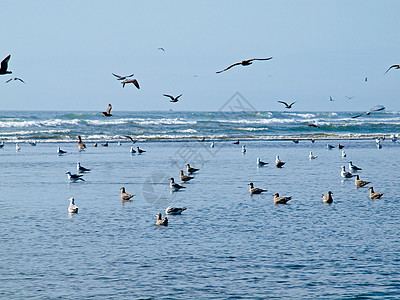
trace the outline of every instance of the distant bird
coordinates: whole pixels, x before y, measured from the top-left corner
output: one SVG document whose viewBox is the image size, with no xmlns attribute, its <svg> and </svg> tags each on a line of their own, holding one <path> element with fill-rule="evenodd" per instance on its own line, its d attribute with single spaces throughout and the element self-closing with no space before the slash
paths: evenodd
<svg viewBox="0 0 400 300">
<path fill-rule="evenodd" d="M 180 170 L 180 180 L 184 182 L 187 182 L 194 178 L 194 177 L 186 175 L 183 173 L 183 170 Z"/>
<path fill-rule="evenodd" d="M 341 177 L 346 178 L 351 178 L 355 176 L 356 175 L 351 174 L 351 173 L 346 171 L 345 168 L 345 166 L 341 166 L 340 168 L 342 169 L 341 172 Z"/>
<path fill-rule="evenodd" d="M 249 192 L 250 190 L 250 195 L 257 194 L 261 194 L 262 192 L 266 192 L 267 190 L 259 188 L 255 188 L 252 182 L 251 181 L 248 185 L 250 186 Z"/>
<path fill-rule="evenodd" d="M 83 144 L 80 134 L 78 137 L 78 148 L 82 150 L 86 148 L 86 146 L 84 142 Z"/>
<path fill-rule="evenodd" d="M 18 144 L 17 142 L 16 145 L 16 151 L 20 151 L 21 149 L 21 148 Z"/>
<path fill-rule="evenodd" d="M 121 142 L 119 140 L 117 144 L 119 146 L 121 146 Z"/>
<path fill-rule="evenodd" d="M 398 138 L 396 138 L 398 137 L 392 134 L 391 137 L 392 142 L 396 142 Z"/>
<path fill-rule="evenodd" d="M 357 188 L 359 188 L 369 184 L 370 183 L 372 182 L 364 181 L 359 179 L 359 175 L 355 175 L 356 179 L 355 177 L 355 184 Z"/>
<path fill-rule="evenodd" d="M 68 212 L 72 214 L 73 213 L 78 213 L 78 208 L 75 204 L 73 196 L 72 198 L 68 199 L 68 201 L 70 201 L 69 207 L 68 208 Z"/>
<path fill-rule="evenodd" d="M 242 145 L 242 153 L 245 154 L 247 150 L 246 149 L 245 145 Z"/>
<path fill-rule="evenodd" d="M 122 86 L 123 84 L 123 88 L 124 88 L 126 84 L 133 83 L 137 89 L 141 89 L 140 88 L 138 81 L 135 79 L 126 79 L 121 82 Z"/>
<path fill-rule="evenodd" d="M 347 156 L 347 155 L 344 150 L 342 150 L 342 154 L 341 155 L 343 158 Z"/>
<path fill-rule="evenodd" d="M 257 158 L 257 166 L 263 166 L 269 163 L 265 162 L 264 162 L 259 159 L 261 158 Z"/>
<path fill-rule="evenodd" d="M 97 147 L 98 145 L 98 143 L 96 141 L 93 145 L 93 147 Z"/>
<path fill-rule="evenodd" d="M 106 143 L 101 143 L 102 146 L 107 147 L 108 147 L 109 143 L 108 145 L 108 141 L 104 142 Z"/>
<path fill-rule="evenodd" d="M 297 102 L 298 101 L 295 101 L 290 104 L 287 103 L 283 101 L 276 101 L 283 104 L 284 104 L 286 109 L 289 109 L 293 107 L 291 106 Z"/>
<path fill-rule="evenodd" d="M 339 149 L 343 149 L 345 146 L 340 144 L 339 142 L 338 147 Z"/>
<path fill-rule="evenodd" d="M 383 195 L 383 193 L 378 193 L 374 192 L 374 191 L 373 187 L 369 187 L 370 193 L 370 197 L 371 201 L 373 199 L 380 199 Z"/>
<path fill-rule="evenodd" d="M 124 80 L 133 76 L 135 75 L 133 74 L 124 76 L 118 75 L 114 73 L 112 73 L 116 78 L 117 76 L 117 80 Z"/>
<path fill-rule="evenodd" d="M 309 159 L 315 159 L 318 157 L 312 153 L 312 150 L 311 152 L 310 150 Z"/>
<path fill-rule="evenodd" d="M 311 142 L 314 143 L 315 143 L 315 139 L 313 138 L 311 138 Z"/>
<path fill-rule="evenodd" d="M 308 124 L 309 128 L 310 127 L 320 128 L 321 127 L 316 124 Z"/>
<path fill-rule="evenodd" d="M 162 213 L 158 213 L 156 214 L 157 218 L 156 225 L 159 226 L 168 226 L 168 219 L 166 216 L 163 220 L 161 214 Z"/>
<path fill-rule="evenodd" d="M 172 96 L 167 94 L 164 94 L 162 95 L 171 99 L 170 102 L 178 102 L 179 97 L 180 97 L 183 95 L 181 94 L 175 97 Z"/>
<path fill-rule="evenodd" d="M 367 76 L 366 78 L 365 76 L 365 82 L 369 81 L 368 80 Z"/>
<path fill-rule="evenodd" d="M 174 182 L 174 178 L 172 176 L 170 179 L 170 188 L 174 191 L 178 191 L 183 188 L 187 188 Z"/>
<path fill-rule="evenodd" d="M 125 135 L 123 136 L 131 140 L 133 144 L 135 144 L 137 140 L 133 139 L 132 137 L 128 135 Z"/>
<path fill-rule="evenodd" d="M 396 69 L 400 69 L 400 65 L 393 65 L 389 67 L 384 74 L 384 75 L 390 70 L 393 68 Z"/>
<path fill-rule="evenodd" d="M 80 162 L 77 162 L 77 172 L 80 173 L 90 172 L 92 170 L 87 168 L 86 168 L 82 166 L 81 166 Z"/>
<path fill-rule="evenodd" d="M 138 154 L 142 154 L 143 153 L 147 151 L 140 149 L 139 147 L 135 147 L 137 148 L 137 152 Z"/>
<path fill-rule="evenodd" d="M 168 206 L 165 212 L 168 215 L 176 215 L 180 214 L 187 209 L 186 207 L 178 208 L 177 206 L 176 208 L 174 207 Z"/>
<path fill-rule="evenodd" d="M 190 174 L 194 173 L 200 170 L 200 169 L 190 167 L 190 164 L 188 163 L 186 164 L 187 170 L 187 172 Z"/>
<path fill-rule="evenodd" d="M 71 180 L 69 181 L 75 182 L 80 180 L 82 181 L 86 181 L 82 178 L 80 178 L 84 175 L 75 174 L 71 174 L 71 172 L 69 171 L 64 174 L 67 174 L 69 179 Z"/>
<path fill-rule="evenodd" d="M 275 163 L 276 167 L 280 168 L 286 163 L 282 161 L 281 161 L 279 157 L 280 156 L 276 156 L 276 160 Z"/>
<path fill-rule="evenodd" d="M 132 154 L 136 153 L 136 149 L 135 151 L 133 146 L 131 146 L 130 151 L 131 155 Z"/>
<path fill-rule="evenodd" d="M 348 97 L 350 96 L 345 96 L 346 98 L 350 100 L 354 98 L 354 96 Z"/>
<path fill-rule="evenodd" d="M 161 50 L 165 52 L 165 49 L 161 47 L 160 47 L 156 50 Z"/>
<path fill-rule="evenodd" d="M 376 111 L 380 111 L 385 109 L 385 107 L 381 105 L 377 105 L 375 106 L 368 111 L 364 113 L 359 114 L 355 116 L 350 117 L 353 118 L 357 118 L 363 115 L 371 115 L 369 114 Z"/>
<path fill-rule="evenodd" d="M 6 70 L 8 69 L 8 63 L 10 59 L 11 55 L 9 55 L 1 62 L 0 71 L 0 75 L 10 74 L 13 72 L 11 71 Z"/>
<path fill-rule="evenodd" d="M 15 77 L 13 78 L 8 79 L 5 83 L 9 83 L 9 82 L 17 80 L 25 84 L 24 80 L 20 79 L 22 78 Z"/>
<path fill-rule="evenodd" d="M 335 100 L 330 96 L 330 100 L 331 102 Z"/>
<path fill-rule="evenodd" d="M 332 194 L 334 194 L 330 191 L 328 191 L 327 195 L 323 194 L 322 197 L 324 203 L 326 203 L 331 204 L 333 201 Z"/>
<path fill-rule="evenodd" d="M 239 65 L 246 66 L 251 65 L 253 61 L 258 60 L 269 60 L 273 58 L 271 57 L 267 58 L 262 58 L 260 59 L 256 58 L 245 60 L 244 60 L 240 62 L 235 63 L 220 71 L 215 72 L 217 73 L 221 73 L 228 70 L 233 67 Z"/>
<path fill-rule="evenodd" d="M 280 198 L 279 193 L 275 193 L 274 196 L 274 203 L 277 204 L 285 204 L 290 200 L 291 200 L 292 197 L 281 197 Z"/>
<path fill-rule="evenodd" d="M 329 150 L 335 148 L 335 146 L 328 144 L 327 145 L 327 149 Z"/>
<path fill-rule="evenodd" d="M 35 141 L 31 142 L 27 142 L 32 146 L 36 146 L 37 144 L 37 142 Z"/>
<path fill-rule="evenodd" d="M 103 115 L 107 117 L 108 117 L 112 116 L 111 112 L 112 106 L 111 104 L 108 104 L 108 106 L 105 112 L 102 112 Z"/>
<path fill-rule="evenodd" d="M 210 148 L 214 148 L 214 143 L 213 141 L 210 145 Z"/>
<path fill-rule="evenodd" d="M 3 140 L 0 144 L 0 148 L 3 148 L 4 147 L 4 143 Z"/>
<path fill-rule="evenodd" d="M 58 146 L 57 153 L 59 155 L 61 155 L 66 153 L 68 152 L 63 150 L 59 147 Z"/>
<path fill-rule="evenodd" d="M 300 143 L 299 142 L 299 139 L 293 139 L 292 141 L 296 144 Z"/>
<path fill-rule="evenodd" d="M 358 171 L 363 169 L 358 167 L 354 165 L 353 165 L 352 161 L 349 161 L 349 170 L 354 171 Z"/>
<path fill-rule="evenodd" d="M 239 140 L 238 140 L 234 142 L 232 143 L 234 144 L 240 144 Z"/>
<path fill-rule="evenodd" d="M 133 199 L 134 195 L 127 193 L 126 194 L 125 187 L 122 187 L 120 188 L 121 192 L 121 199 L 124 201 L 129 201 L 132 197 Z"/>
</svg>

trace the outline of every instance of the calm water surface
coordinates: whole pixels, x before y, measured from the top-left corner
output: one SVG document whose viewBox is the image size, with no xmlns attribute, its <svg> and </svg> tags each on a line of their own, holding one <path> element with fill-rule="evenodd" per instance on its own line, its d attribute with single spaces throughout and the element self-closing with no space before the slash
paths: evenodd
<svg viewBox="0 0 400 300">
<path fill-rule="evenodd" d="M 39 143 L 35 148 L 23 142 L 21 152 L 16 152 L 13 144 L 7 144 L 0 152 L 1 173 L 0 218 L 0 297 L 4 299 L 48 298 L 71 299 L 205 299 L 255 299 L 262 298 L 311 299 L 396 299 L 400 298 L 399 185 L 400 174 L 399 161 L 400 144 L 385 140 L 379 151 L 372 141 L 341 141 L 346 147 L 347 158 L 342 158 L 338 149 L 326 150 L 326 142 L 268 142 L 246 141 L 247 154 L 243 155 L 240 147 L 229 142 L 217 142 L 214 149 L 209 148 L 209 143 L 148 142 L 138 145 L 148 151 L 143 155 L 130 155 L 128 143 L 95 148 L 90 144 L 85 152 L 78 152 L 76 143 L 59 144 L 68 154 L 56 156 L 57 144 Z M 368 188 L 355 189 L 354 180 L 341 180 L 339 167 L 349 160 L 363 168 L 360 179 L 371 180 L 376 191 L 385 193 L 382 199 L 370 201 Z M 177 177 L 187 161 L 202 169 L 183 191 L 170 195 L 167 177 Z M 181 216 L 169 216 L 169 227 L 155 227 L 156 213 L 163 211 L 169 205 L 189 207 Z M 77 160 L 93 172 L 84 175 L 85 182 L 69 183 L 65 172 L 69 170 L 75 173 Z M 119 195 L 121 186 L 136 195 L 130 203 L 121 204 Z M 294 198 L 288 205 L 273 205 L 274 192 Z M 249 196 L 248 184 L 251 180 L 258 187 L 269 189 L 264 195 Z M 67 210 L 69 197 L 74 197 L 79 209 L 79 214 L 69 216 Z M 334 203 L 330 205 L 323 204 L 320 196 L 329 190 L 333 191 Z M 275 154 L 287 162 L 281 170 L 274 166 Z M 256 157 L 270 164 L 257 169 Z M 319 157 L 309 162 L 309 150 Z M 337 146 L 338 141 L 329 141 Z"/>
</svg>

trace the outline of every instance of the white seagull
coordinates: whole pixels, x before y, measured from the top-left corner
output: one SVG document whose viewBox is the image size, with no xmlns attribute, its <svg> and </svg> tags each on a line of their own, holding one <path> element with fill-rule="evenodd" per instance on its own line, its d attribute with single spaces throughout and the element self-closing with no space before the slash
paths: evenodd
<svg viewBox="0 0 400 300">
<path fill-rule="evenodd" d="M 172 176 L 170 179 L 170 188 L 174 191 L 178 191 L 183 188 L 187 188 L 185 187 L 180 185 L 174 182 L 174 178 Z"/>
<path fill-rule="evenodd" d="M 80 162 L 77 162 L 77 169 L 78 173 L 90 172 L 91 170 L 92 169 L 88 169 L 82 166 L 81 166 Z"/>
<path fill-rule="evenodd" d="M 347 156 L 344 150 L 342 150 L 342 154 L 341 155 L 343 158 Z"/>
<path fill-rule="evenodd" d="M 246 149 L 245 145 L 243 145 L 242 148 L 242 153 L 245 154 L 247 150 Z"/>
<path fill-rule="evenodd" d="M 257 158 L 257 166 L 263 166 L 269 163 L 265 162 L 264 162 L 259 159 L 261 158 Z"/>
<path fill-rule="evenodd" d="M 20 151 L 21 149 L 21 148 L 18 144 L 17 142 L 16 145 L 16 151 Z"/>
<path fill-rule="evenodd" d="M 362 168 L 360 168 L 352 164 L 352 161 L 349 161 L 349 170 L 357 172 L 356 171 L 362 170 Z"/>
<path fill-rule="evenodd" d="M 184 207 L 181 208 L 168 206 L 165 212 L 168 215 L 176 215 L 180 214 L 185 210 L 188 208 Z"/>
<path fill-rule="evenodd" d="M 58 146 L 57 153 L 59 155 L 61 155 L 66 153 L 68 152 L 63 150 L 59 147 Z"/>
<path fill-rule="evenodd" d="M 82 178 L 80 178 L 84 175 L 73 174 L 72 175 L 70 171 L 69 171 L 64 174 L 67 174 L 69 179 L 71 180 L 69 181 L 75 182 L 80 180 L 82 181 L 86 181 Z"/>
<path fill-rule="evenodd" d="M 70 201 L 69 207 L 68 208 L 68 212 L 72 214 L 73 213 L 78 213 L 78 208 L 75 204 L 73 196 L 72 198 L 68 199 L 68 201 Z"/>
<path fill-rule="evenodd" d="M 132 154 L 136 153 L 136 149 L 135 151 L 133 146 L 131 146 L 130 151 L 131 155 Z"/>
<path fill-rule="evenodd" d="M 276 167 L 280 168 L 286 163 L 282 161 L 281 161 L 279 157 L 280 156 L 276 156 Z"/>
<path fill-rule="evenodd" d="M 346 178 L 351 178 L 355 176 L 356 175 L 351 174 L 351 173 L 346 171 L 345 168 L 345 166 L 341 166 L 340 168 L 342 169 L 341 172 L 341 177 Z"/>
<path fill-rule="evenodd" d="M 311 159 L 315 159 L 318 157 L 311 152 L 313 151 L 310 151 L 309 157 L 310 161 Z"/>
</svg>

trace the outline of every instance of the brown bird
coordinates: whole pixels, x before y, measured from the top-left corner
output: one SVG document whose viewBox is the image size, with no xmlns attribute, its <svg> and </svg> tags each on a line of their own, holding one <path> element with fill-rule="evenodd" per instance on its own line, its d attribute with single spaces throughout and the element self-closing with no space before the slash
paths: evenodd
<svg viewBox="0 0 400 300">
<path fill-rule="evenodd" d="M 85 142 L 84 144 L 82 141 L 81 136 L 78 136 L 78 148 L 82 150 L 86 148 Z"/>
<path fill-rule="evenodd" d="M 371 201 L 373 199 L 380 199 L 383 195 L 383 193 L 378 193 L 374 192 L 374 191 L 373 187 L 369 187 L 370 193 L 370 197 Z"/>
<path fill-rule="evenodd" d="M 328 191 L 327 195 L 323 194 L 322 197 L 324 203 L 326 203 L 331 204 L 333 201 L 333 199 L 331 195 L 334 194 L 330 191 Z"/>
<path fill-rule="evenodd" d="M 0 71 L 0 75 L 11 74 L 12 72 L 13 71 L 9 71 L 7 70 L 8 66 L 8 63 L 10 59 L 11 55 L 9 55 L 1 62 Z"/>
<path fill-rule="evenodd" d="M 168 226 L 168 219 L 166 216 L 163 220 L 161 214 L 162 213 L 158 213 L 156 214 L 157 218 L 156 225 L 159 226 Z"/>
<path fill-rule="evenodd" d="M 110 105 L 109 103 L 108 106 L 105 112 L 102 112 L 102 114 L 107 117 L 108 117 L 112 116 L 111 112 L 110 114 L 112 107 L 111 103 Z"/>
<path fill-rule="evenodd" d="M 393 65 L 389 67 L 384 74 L 384 75 L 390 70 L 393 68 L 396 69 L 400 69 L 400 65 Z"/>
<path fill-rule="evenodd" d="M 290 104 L 287 103 L 283 101 L 276 101 L 283 104 L 284 104 L 286 109 L 289 109 L 293 107 L 291 106 L 297 102 L 298 101 L 295 101 Z"/>
<path fill-rule="evenodd" d="M 122 187 L 120 188 L 121 192 L 121 199 L 124 201 L 129 201 L 133 196 L 134 198 L 134 195 L 127 193 L 126 192 L 124 187 Z"/>
<path fill-rule="evenodd" d="M 281 197 L 280 198 L 279 193 L 275 193 L 274 196 L 274 203 L 277 204 L 285 204 L 290 200 L 291 200 L 292 197 Z"/>
<path fill-rule="evenodd" d="M 179 96 L 175 97 L 172 96 L 167 94 L 163 94 L 163 96 L 169 97 L 171 99 L 170 102 L 178 102 L 179 97 L 183 96 L 182 95 L 181 93 Z"/>
<path fill-rule="evenodd" d="M 140 87 L 138 81 L 135 79 L 126 79 L 121 82 L 124 88 L 125 84 L 132 83 L 138 88 L 136 89 L 140 89 Z"/>
<path fill-rule="evenodd" d="M 364 186 L 372 182 L 364 181 L 359 179 L 359 175 L 355 175 L 356 179 L 355 177 L 355 184 L 357 188 L 363 187 Z"/>
<path fill-rule="evenodd" d="M 128 78 L 133 76 L 134 74 L 123 76 L 122 76 L 112 73 L 116 78 L 117 76 L 117 80 L 124 80 Z"/>
<path fill-rule="evenodd" d="M 240 62 L 235 63 L 220 71 L 215 72 L 217 73 L 221 73 L 227 70 L 228 70 L 233 67 L 239 65 L 246 66 L 251 65 L 253 61 L 258 60 L 269 60 L 273 58 L 271 57 L 267 58 L 262 58 L 260 59 L 256 58 L 245 60 L 244 60 Z"/>
<path fill-rule="evenodd" d="M 24 80 L 20 79 L 22 78 L 15 77 L 13 78 L 8 79 L 5 83 L 10 83 L 8 82 L 13 81 L 17 80 L 23 83 L 25 83 Z"/>
<path fill-rule="evenodd" d="M 268 191 L 260 188 L 255 188 L 252 182 L 251 181 L 248 185 L 250 186 L 250 195 L 257 194 L 262 194 L 260 193 L 264 192 Z"/>
<path fill-rule="evenodd" d="M 190 180 L 194 178 L 195 177 L 185 175 L 183 172 L 183 170 L 180 170 L 180 180 L 184 182 L 190 181 Z"/>
</svg>

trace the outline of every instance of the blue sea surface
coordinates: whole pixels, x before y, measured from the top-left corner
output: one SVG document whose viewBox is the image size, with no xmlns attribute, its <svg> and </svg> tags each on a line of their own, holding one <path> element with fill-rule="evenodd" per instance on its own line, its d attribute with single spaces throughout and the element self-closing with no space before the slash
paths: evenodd
<svg viewBox="0 0 400 300">
<path fill-rule="evenodd" d="M 130 155 L 131 142 L 125 140 L 120 147 L 115 141 L 104 147 L 87 142 L 87 149 L 79 153 L 76 142 L 39 142 L 36 147 L 20 142 L 21 150 L 17 152 L 13 143 L 7 143 L 0 151 L 0 212 L 0 298 L 7 299 L 283 299 L 400 299 L 399 181 L 400 177 L 399 143 L 386 139 L 379 150 L 373 140 L 344 140 L 315 141 L 301 140 L 297 145 L 291 141 L 246 140 L 235 146 L 231 140 L 217 141 L 212 149 L 209 141 L 145 141 L 135 143 L 147 153 Z M 353 180 L 340 178 L 340 167 L 350 161 L 364 169 L 357 174 L 385 196 L 378 200 L 370 200 L 368 188 L 356 188 Z M 170 193 L 168 177 L 174 177 L 179 182 L 179 170 L 184 168 L 186 163 L 201 169 L 181 192 Z M 169 227 L 155 227 L 156 213 L 163 213 L 168 205 L 188 208 L 181 215 L 169 216 Z M 77 161 L 93 171 L 84 175 L 85 182 L 70 183 L 65 172 L 76 173 Z M 272 195 L 277 192 L 282 196 L 293 196 L 288 205 L 274 205 Z M 132 202 L 121 203 L 120 190 L 122 186 L 135 196 Z M 265 194 L 250 196 L 248 182 L 268 190 Z M 74 197 L 79 210 L 77 215 L 68 215 L 69 197 Z M 330 205 L 322 203 L 321 195 L 333 191 L 334 202 Z M 87 136 L 96 134 L 78 126 L 73 132 Z M 274 164 L 276 154 L 287 163 L 279 170 Z M 348 157 L 342 158 L 338 142 L 344 145 Z M 257 168 L 257 156 L 270 164 Z M 67 151 L 62 157 L 55 154 L 58 146 Z M 310 149 L 319 158 L 309 161 L 308 156 Z M 326 143 L 336 145 L 335 149 L 327 150 Z M 240 151 L 243 143 L 247 149 L 246 155 Z"/>
</svg>

